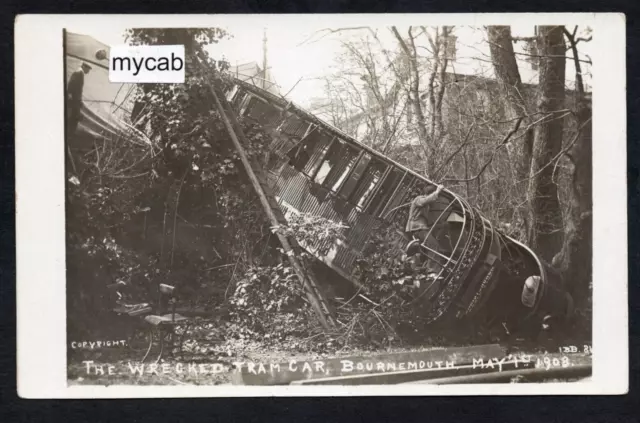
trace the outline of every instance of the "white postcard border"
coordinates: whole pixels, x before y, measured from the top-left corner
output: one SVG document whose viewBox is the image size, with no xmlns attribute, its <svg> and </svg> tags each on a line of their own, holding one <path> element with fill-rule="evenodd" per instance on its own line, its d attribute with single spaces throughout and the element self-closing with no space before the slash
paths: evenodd
<svg viewBox="0 0 640 423">
<path fill-rule="evenodd" d="M 16 108 L 16 177 L 18 394 L 25 398 L 77 398 L 274 396 L 425 395 L 509 395 L 622 394 L 628 391 L 627 225 L 626 158 L 626 112 L 625 17 L 621 14 L 584 14 L 495 14 L 379 15 L 90 15 L 22 15 L 17 18 L 15 30 Z M 448 24 L 478 26 L 490 24 L 515 24 L 519 22 L 554 24 L 589 24 L 594 28 L 593 87 L 594 222 L 593 245 L 594 294 L 593 375 L 589 382 L 571 383 L 436 386 L 432 385 L 339 386 L 263 386 L 67 386 L 66 349 L 65 245 L 63 115 L 64 85 L 62 39 L 62 28 L 93 27 L 103 25 L 129 27 L 159 27 L 265 25 L 316 25 L 326 18 L 333 28 L 340 26 L 406 24 L 439 25 Z"/>
</svg>

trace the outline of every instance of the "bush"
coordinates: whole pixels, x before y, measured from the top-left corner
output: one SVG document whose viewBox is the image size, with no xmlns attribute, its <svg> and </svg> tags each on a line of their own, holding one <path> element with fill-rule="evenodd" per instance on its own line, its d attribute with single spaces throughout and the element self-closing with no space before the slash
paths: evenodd
<svg viewBox="0 0 640 423">
<path fill-rule="evenodd" d="M 289 337 L 298 336 L 308 333 L 310 326 L 309 320 L 313 314 L 307 302 L 303 297 L 304 293 L 297 276 L 291 267 L 281 264 L 273 267 L 258 267 L 250 268 L 245 274 L 242 279 L 237 282 L 235 290 L 229 301 L 232 306 L 230 313 L 232 323 L 230 334 L 235 334 L 240 339 L 251 338 L 257 340 L 276 342 L 283 341 Z"/>
</svg>

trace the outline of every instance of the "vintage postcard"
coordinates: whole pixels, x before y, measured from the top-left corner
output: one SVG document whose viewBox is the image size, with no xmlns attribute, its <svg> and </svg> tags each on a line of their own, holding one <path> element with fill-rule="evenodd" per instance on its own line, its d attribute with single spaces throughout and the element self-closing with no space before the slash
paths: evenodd
<svg viewBox="0 0 640 423">
<path fill-rule="evenodd" d="M 622 14 L 461 15 L 115 16 L 24 15 L 16 20 L 17 209 L 19 394 L 26 398 L 298 395 L 621 394 L 628 389 L 626 191 L 625 20 Z"/>
</svg>

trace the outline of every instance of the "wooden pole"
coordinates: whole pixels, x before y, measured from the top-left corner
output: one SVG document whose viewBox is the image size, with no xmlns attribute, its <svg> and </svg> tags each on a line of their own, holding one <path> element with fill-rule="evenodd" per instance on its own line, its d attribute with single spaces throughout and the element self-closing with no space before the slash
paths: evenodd
<svg viewBox="0 0 640 423">
<path fill-rule="evenodd" d="M 267 32 L 266 28 L 264 28 L 263 37 L 263 73 L 262 88 L 266 90 L 267 71 L 267 67 L 268 63 L 267 62 Z"/>
<path fill-rule="evenodd" d="M 265 193 L 259 180 L 254 171 L 241 143 L 238 138 L 238 135 L 244 138 L 243 131 L 235 131 L 229 117 L 227 115 L 219 97 L 213 87 L 209 86 L 209 89 L 215 101 L 219 113 L 237 151 L 240 157 L 244 167 L 255 191 L 258 195 L 262 206 L 273 226 L 278 226 L 281 224 L 273 210 L 268 198 Z M 301 282 L 307 297 L 312 307 L 316 313 L 324 329 L 329 330 L 331 326 L 317 296 L 313 287 L 312 287 L 304 269 L 296 256 L 293 248 L 288 238 L 280 233 L 276 234 L 293 268 Z M 234 124 L 238 125 L 237 120 Z"/>
</svg>

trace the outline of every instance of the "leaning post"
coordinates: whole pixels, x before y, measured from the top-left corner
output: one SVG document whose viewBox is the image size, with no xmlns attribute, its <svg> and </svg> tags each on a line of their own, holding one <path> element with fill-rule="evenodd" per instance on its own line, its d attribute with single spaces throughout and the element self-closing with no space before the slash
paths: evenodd
<svg viewBox="0 0 640 423">
<path fill-rule="evenodd" d="M 242 162 L 253 187 L 259 198 L 262 206 L 268 217 L 273 227 L 281 225 L 281 224 L 273 210 L 268 198 L 253 169 L 250 161 L 239 139 L 242 138 L 246 143 L 246 138 L 241 130 L 235 130 L 215 89 L 210 85 L 208 85 L 209 90 L 216 103 L 216 108 L 219 113 Z M 287 237 L 280 233 L 276 232 L 278 238 L 288 259 L 301 282 L 310 303 L 325 330 L 330 330 L 332 325 L 332 320 L 328 311 L 324 311 L 316 293 L 304 269 L 295 253 L 291 243 Z"/>
</svg>

